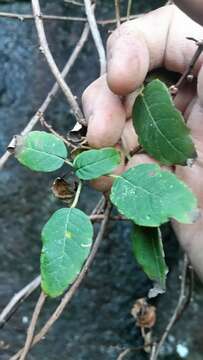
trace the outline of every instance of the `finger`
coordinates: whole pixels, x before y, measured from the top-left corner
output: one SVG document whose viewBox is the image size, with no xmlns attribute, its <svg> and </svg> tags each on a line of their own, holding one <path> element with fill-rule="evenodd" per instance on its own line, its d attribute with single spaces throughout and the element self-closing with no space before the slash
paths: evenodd
<svg viewBox="0 0 203 360">
<path fill-rule="evenodd" d="M 135 154 L 129 161 L 124 169 L 127 170 L 131 168 L 140 164 L 148 163 L 152 163 L 160 165 L 159 162 L 149 156 L 150 155 L 144 154 Z M 172 168 L 171 168 L 167 166 L 162 166 L 160 167 L 164 170 L 167 170 L 172 171 Z"/>
<path fill-rule="evenodd" d="M 197 220 L 195 224 L 189 225 L 182 225 L 174 221 L 173 226 L 178 237 L 183 247 L 188 254 L 193 265 L 196 271 L 203 280 L 202 254 L 203 250 L 203 240 L 202 236 L 203 220 L 203 195 L 202 191 L 203 185 L 203 129 L 202 125 L 203 109 L 203 68 L 199 71 L 198 82 L 198 97 L 190 109 L 190 113 L 188 117 L 187 125 L 190 127 L 193 138 L 195 143 L 198 156 L 197 160 L 191 168 L 187 167 L 176 167 L 176 173 L 192 190 L 196 196 L 198 200 L 198 205 L 200 209 L 201 213 L 201 217 Z"/>
<path fill-rule="evenodd" d="M 177 109 L 184 115 L 185 115 L 186 109 L 187 111 L 189 105 L 193 100 L 196 95 L 196 89 L 197 85 L 195 80 L 192 84 L 188 83 L 185 84 L 178 92 L 174 100 L 174 103 Z M 187 114 L 186 115 L 187 117 Z"/>
<path fill-rule="evenodd" d="M 192 136 L 196 146 L 196 149 L 198 153 L 197 163 L 199 163 L 202 167 L 203 165 L 203 128 L 202 124 L 203 112 L 203 65 L 199 72 L 198 76 L 197 87 L 197 95 L 196 100 L 192 102 L 192 106 L 189 106 L 189 108 L 186 112 L 188 113 L 187 124 L 191 131 Z M 203 203 L 202 206 L 203 208 Z"/>
<path fill-rule="evenodd" d="M 202 27 L 190 19 L 180 10 L 174 6 L 166 6 L 152 12 L 147 15 L 135 20 L 126 23 L 120 26 L 110 37 L 108 41 L 107 48 L 108 64 L 107 79 L 110 89 L 115 93 L 122 95 L 129 94 L 139 87 L 143 82 L 148 71 L 157 67 L 164 66 L 169 70 L 182 73 L 190 61 L 197 46 L 193 42 L 186 39 L 187 36 L 191 36 L 201 40 L 203 35 L 203 31 Z M 197 63 L 195 71 L 199 70 L 203 57 Z"/>
<path fill-rule="evenodd" d="M 117 143 L 121 136 L 125 123 L 126 116 L 124 108 L 118 96 L 112 93 L 112 92 L 108 87 L 106 80 L 106 76 L 102 76 L 88 87 L 83 94 L 82 98 L 83 108 L 88 124 L 87 139 L 89 144 L 93 147 L 98 148 L 107 146 L 111 146 Z"/>
<path fill-rule="evenodd" d="M 196 21 L 203 25 L 203 5 L 202 0 L 174 0 L 174 3 L 178 6 L 192 18 Z"/>
<path fill-rule="evenodd" d="M 127 121 L 124 128 L 121 139 L 122 139 L 122 145 L 124 149 L 124 151 L 128 154 L 132 151 L 139 145 L 138 142 L 138 138 L 133 125 L 132 119 L 131 119 Z"/>
</svg>

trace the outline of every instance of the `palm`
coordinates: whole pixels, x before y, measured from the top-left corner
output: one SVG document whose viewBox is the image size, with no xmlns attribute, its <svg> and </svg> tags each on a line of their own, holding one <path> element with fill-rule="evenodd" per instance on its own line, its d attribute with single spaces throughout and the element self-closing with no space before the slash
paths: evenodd
<svg viewBox="0 0 203 360">
<path fill-rule="evenodd" d="M 173 5 L 164 7 L 136 20 L 130 21 L 124 24 L 110 36 L 107 46 L 108 62 L 107 74 L 97 80 L 88 87 L 83 95 L 83 104 L 85 115 L 88 120 L 88 126 L 87 139 L 90 145 L 96 148 L 115 145 L 122 139 L 123 146 L 127 151 L 132 150 L 139 144 L 130 119 L 132 111 L 132 106 L 136 95 L 136 91 L 143 82 L 148 72 L 153 69 L 161 67 L 181 74 L 189 64 L 196 49 L 194 42 L 187 40 L 187 36 L 199 39 L 203 38 L 203 28 L 185 15 Z M 188 185 L 197 195 L 200 209 L 203 209 L 203 164 L 203 128 L 202 124 L 203 112 L 203 55 L 201 55 L 195 65 L 194 74 L 197 78 L 197 82 L 182 87 L 175 100 L 175 104 L 182 112 L 191 131 L 198 155 L 197 161 L 191 168 L 177 166 L 175 170 L 176 174 L 185 181 Z M 188 253 L 199 274 L 203 277 L 203 266 L 201 256 L 203 252 L 203 241 L 201 235 L 203 228 L 203 220 L 199 219 L 196 224 L 188 225 L 173 224 L 180 241 Z M 126 166 L 121 165 L 117 172 L 121 172 L 139 163 L 153 161 L 146 155 L 135 154 Z M 109 180 L 96 182 L 97 189 L 106 190 L 109 185 Z"/>
</svg>

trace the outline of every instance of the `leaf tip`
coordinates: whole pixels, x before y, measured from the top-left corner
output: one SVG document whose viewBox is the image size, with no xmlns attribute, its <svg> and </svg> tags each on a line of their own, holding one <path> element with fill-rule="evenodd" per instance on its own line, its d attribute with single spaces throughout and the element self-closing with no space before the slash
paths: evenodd
<svg viewBox="0 0 203 360">
<path fill-rule="evenodd" d="M 157 297 L 159 295 L 160 295 L 164 294 L 166 290 L 164 285 L 163 287 L 160 283 L 156 283 L 156 281 L 153 286 L 149 291 L 148 294 L 148 298 L 151 299 Z"/>
<path fill-rule="evenodd" d="M 188 213 L 188 217 L 191 224 L 193 224 L 197 222 L 201 217 L 201 212 L 199 208 L 195 208 L 197 209 L 194 209 Z"/>
<path fill-rule="evenodd" d="M 187 159 L 186 163 L 186 167 L 187 165 L 189 168 L 193 168 L 192 167 L 196 161 L 197 157 L 197 154 L 195 150 L 194 156 L 191 158 Z"/>
</svg>

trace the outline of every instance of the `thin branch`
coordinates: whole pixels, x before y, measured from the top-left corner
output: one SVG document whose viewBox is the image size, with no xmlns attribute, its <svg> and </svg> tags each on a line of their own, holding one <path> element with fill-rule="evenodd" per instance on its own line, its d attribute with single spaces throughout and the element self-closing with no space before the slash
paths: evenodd
<svg viewBox="0 0 203 360">
<path fill-rule="evenodd" d="M 97 23 L 95 18 L 94 11 L 93 6 L 92 8 L 91 0 L 84 0 L 86 14 L 90 28 L 92 36 L 94 40 L 95 45 L 99 56 L 100 66 L 100 75 L 104 74 L 106 71 L 106 58 L 105 51 L 100 33 L 98 29 Z"/>
<path fill-rule="evenodd" d="M 32 343 L 32 347 L 42 340 L 53 325 L 58 319 L 62 313 L 64 309 L 70 301 L 82 282 L 94 259 L 97 253 L 100 244 L 104 235 L 108 222 L 111 210 L 111 206 L 108 202 L 105 212 L 105 217 L 102 222 L 97 236 L 93 245 L 92 250 L 83 268 L 78 276 L 76 280 L 64 296 L 61 301 L 59 305 L 46 323 L 39 332 L 34 338 Z M 21 349 L 9 360 L 18 360 L 22 353 L 22 349 Z"/>
<path fill-rule="evenodd" d="M 118 360 L 123 360 L 126 356 L 127 355 L 132 351 L 130 350 L 132 349 L 128 348 L 126 349 L 120 353 L 117 359 Z"/>
<path fill-rule="evenodd" d="M 27 332 L 27 336 L 24 348 L 20 357 L 20 360 L 25 360 L 31 346 L 35 330 L 36 324 L 38 320 L 40 313 L 47 297 L 44 293 L 43 291 L 42 291 L 36 304 L 31 321 Z"/>
<path fill-rule="evenodd" d="M 97 24 L 105 26 L 106 25 L 115 24 L 117 23 L 117 19 L 105 19 L 107 20 L 103 19 L 105 20 L 97 20 Z M 130 15 L 129 18 L 125 17 L 120 17 L 120 21 L 123 22 L 128 21 L 126 20 L 131 20 L 136 19 L 144 15 L 145 14 L 138 14 L 136 15 Z"/>
<path fill-rule="evenodd" d="M 130 16 L 132 7 L 132 0 L 128 0 L 127 11 L 127 20 L 130 20 Z"/>
<path fill-rule="evenodd" d="M 65 3 L 72 4 L 74 5 L 83 7 L 84 5 L 84 4 L 78 1 L 74 0 L 64 0 Z"/>
<path fill-rule="evenodd" d="M 84 17 L 73 17 L 69 16 L 49 15 L 41 14 L 41 18 L 45 21 L 50 21 L 54 20 L 59 21 L 67 21 L 82 22 L 86 22 L 88 18 Z M 10 13 L 6 12 L 0 12 L 0 17 L 10 19 L 18 20 L 24 22 L 22 21 L 29 20 L 34 20 L 34 16 L 31 14 Z M 102 25 L 102 26 L 114 24 L 118 21 L 115 19 L 101 19 L 96 21 L 98 25 Z M 145 14 L 138 14 L 136 15 L 131 15 L 128 17 L 122 17 L 120 18 L 121 22 L 123 22 L 127 20 L 132 20 L 144 15 Z"/>
<path fill-rule="evenodd" d="M 68 102 L 75 116 L 77 121 L 82 125 L 86 126 L 87 125 L 86 121 L 78 104 L 75 97 L 72 93 L 69 87 L 66 83 L 60 72 L 50 51 L 46 36 L 44 29 L 43 21 L 41 17 L 41 11 L 40 7 L 39 0 L 32 0 L 33 16 L 34 14 L 36 28 L 39 40 L 40 46 L 40 51 L 43 53 L 52 73 L 56 79 Z"/>
<path fill-rule="evenodd" d="M 73 144 L 67 140 L 64 136 L 60 135 L 58 132 L 53 129 L 52 125 L 48 124 L 46 120 L 45 121 L 44 117 L 41 117 L 41 122 L 42 126 L 43 126 L 49 131 L 65 143 L 66 145 L 74 150 L 76 150 L 78 147 Z"/>
<path fill-rule="evenodd" d="M 2 311 L 0 315 L 0 327 L 1 329 L 4 325 L 11 317 L 20 304 L 27 298 L 39 287 L 41 280 L 40 276 L 37 276 L 34 280 L 27 285 L 12 297 L 12 298 L 7 305 Z"/>
<path fill-rule="evenodd" d="M 187 274 L 188 282 L 188 293 L 186 297 L 185 302 L 180 310 L 180 311 L 177 317 L 176 321 L 178 321 L 182 316 L 185 311 L 189 305 L 190 305 L 193 294 L 194 286 L 194 272 L 193 268 L 191 264 L 189 264 L 188 267 L 188 276 Z"/>
<path fill-rule="evenodd" d="M 192 82 L 194 78 L 193 71 L 197 61 L 202 53 L 203 51 L 203 41 L 199 41 L 193 38 L 189 37 L 186 39 L 193 41 L 194 41 L 197 46 L 197 48 L 189 64 L 186 68 L 184 72 L 176 84 L 171 86 L 170 89 L 172 95 L 176 95 L 181 87 L 184 85 L 185 81 Z"/>
<path fill-rule="evenodd" d="M 187 272 L 189 261 L 187 255 L 184 256 L 184 260 L 181 278 L 181 286 L 180 293 L 177 305 L 169 322 L 160 340 L 156 346 L 156 349 L 151 353 L 151 357 L 150 360 L 157 360 L 160 353 L 160 351 L 170 332 L 172 328 L 176 322 L 179 317 L 180 313 L 182 313 L 182 309 L 185 307 L 186 297 L 186 292 Z"/>
<path fill-rule="evenodd" d="M 120 10 L 120 0 L 115 0 L 115 12 L 116 18 L 117 28 L 119 27 L 121 23 Z"/>
<path fill-rule="evenodd" d="M 109 219 L 109 220 L 114 221 L 127 221 L 129 222 L 130 220 L 120 215 L 115 215 L 117 216 L 111 216 Z M 91 221 L 95 222 L 96 221 L 100 221 L 104 219 L 104 214 L 97 214 L 95 215 L 91 215 L 90 217 Z"/>
<path fill-rule="evenodd" d="M 86 22 L 87 20 L 87 18 L 83 17 L 62 16 L 58 15 L 48 15 L 42 14 L 40 15 L 41 19 L 42 19 L 46 21 L 53 20 L 69 21 Z M 34 20 L 34 16 L 31 14 L 9 13 L 11 12 L 0 12 L 0 17 L 5 18 L 16 19 L 21 21 L 28 20 Z"/>
<path fill-rule="evenodd" d="M 22 130 L 21 135 L 25 135 L 29 133 L 42 118 L 45 112 L 53 99 L 56 95 L 59 89 L 59 86 L 57 82 L 56 82 L 48 94 L 46 98 L 38 110 L 28 123 L 24 129 Z M 64 79 L 67 76 L 78 57 L 85 44 L 89 34 L 89 26 L 90 25 L 86 24 L 82 32 L 81 36 L 74 49 L 70 57 L 61 74 Z M 11 155 L 10 151 L 6 151 L 2 157 L 0 159 L 0 169 L 2 168 Z"/>
<path fill-rule="evenodd" d="M 153 360 L 156 353 L 156 346 L 157 346 L 155 342 L 154 344 L 153 342 L 150 356 L 150 360 Z"/>
<path fill-rule="evenodd" d="M 103 194 L 93 210 L 90 216 L 90 217 L 100 213 L 104 208 L 106 200 L 105 199 L 104 195 Z"/>
</svg>

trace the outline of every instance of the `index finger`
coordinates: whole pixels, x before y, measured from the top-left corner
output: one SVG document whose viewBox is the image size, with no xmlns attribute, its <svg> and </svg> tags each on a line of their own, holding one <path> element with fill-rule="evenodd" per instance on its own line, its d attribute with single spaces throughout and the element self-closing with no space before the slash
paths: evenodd
<svg viewBox="0 0 203 360">
<path fill-rule="evenodd" d="M 196 45 L 191 41 L 187 40 L 186 37 L 193 37 L 200 40 L 203 35 L 203 31 L 202 27 L 193 21 L 174 5 L 169 5 L 158 9 L 146 15 L 132 21 L 124 23 L 110 37 L 107 44 L 107 52 L 108 60 L 107 77 L 108 85 L 113 92 L 119 95 L 126 95 L 137 89 L 143 82 L 148 72 L 153 69 L 159 67 L 164 67 L 169 70 L 182 73 L 190 61 L 196 49 Z M 202 61 L 202 57 L 196 64 L 196 73 L 200 67 Z"/>
</svg>

